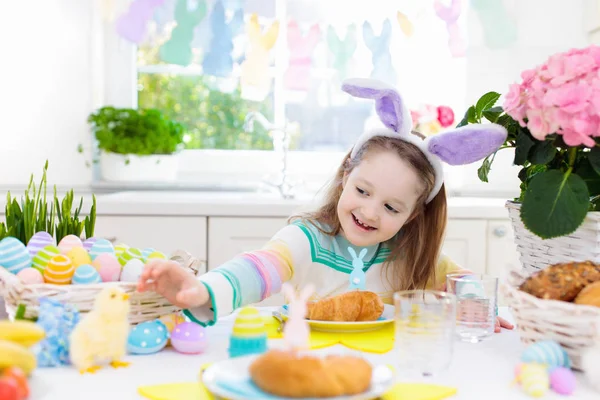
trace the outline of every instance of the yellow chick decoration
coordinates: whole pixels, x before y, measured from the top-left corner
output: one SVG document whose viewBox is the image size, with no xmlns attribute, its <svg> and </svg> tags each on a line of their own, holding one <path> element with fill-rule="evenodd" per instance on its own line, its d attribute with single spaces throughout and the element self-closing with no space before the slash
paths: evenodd
<svg viewBox="0 0 600 400">
<path fill-rule="evenodd" d="M 101 368 L 100 363 L 109 362 L 111 366 L 115 368 L 129 366 L 128 362 L 121 361 L 127 352 L 127 342 L 130 326 L 128 320 L 128 315 L 130 310 L 129 295 L 118 287 L 107 287 L 97 295 L 93 309 L 83 317 L 73 330 L 70 337 L 70 358 L 73 365 L 82 373 L 93 373 Z"/>
</svg>

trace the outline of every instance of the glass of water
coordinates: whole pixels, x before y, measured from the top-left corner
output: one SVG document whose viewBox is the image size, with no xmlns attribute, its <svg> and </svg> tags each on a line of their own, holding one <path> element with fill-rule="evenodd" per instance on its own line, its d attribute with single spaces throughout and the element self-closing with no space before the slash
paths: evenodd
<svg viewBox="0 0 600 400">
<path fill-rule="evenodd" d="M 465 342 L 478 343 L 494 335 L 497 310 L 498 278 L 484 274 L 472 274 L 468 275 L 460 274 L 449 274 L 447 277 L 447 292 L 451 293 L 456 296 L 457 302 L 457 315 L 456 332 L 461 341 Z"/>
<path fill-rule="evenodd" d="M 395 317 L 395 350 L 399 360 L 398 364 L 404 375 L 417 374 L 421 376 L 430 376 L 446 370 L 451 362 L 455 337 L 456 311 L 456 299 L 454 295 L 446 292 L 426 290 L 410 290 L 394 293 Z"/>
</svg>

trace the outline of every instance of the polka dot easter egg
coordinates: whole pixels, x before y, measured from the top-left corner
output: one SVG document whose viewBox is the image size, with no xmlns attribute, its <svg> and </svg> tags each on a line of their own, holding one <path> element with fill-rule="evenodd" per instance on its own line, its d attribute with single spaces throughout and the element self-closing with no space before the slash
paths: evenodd
<svg viewBox="0 0 600 400">
<path fill-rule="evenodd" d="M 99 255 L 93 260 L 92 264 L 99 274 L 103 282 L 110 282 L 119 281 L 121 272 L 121 266 L 116 257 L 112 254 L 104 253 Z"/>
<path fill-rule="evenodd" d="M 99 272 L 91 265 L 87 264 L 83 264 L 75 268 L 74 274 L 72 278 L 72 284 L 76 285 L 89 284 L 101 283 L 102 281 Z"/>
<path fill-rule="evenodd" d="M 144 264 L 142 260 L 138 259 L 130 259 L 124 266 L 121 272 L 120 281 L 127 282 L 137 282 L 142 273 L 144 268 Z"/>
<path fill-rule="evenodd" d="M 30 284 L 40 284 L 44 282 L 43 276 L 39 270 L 30 267 L 23 269 L 16 274 L 19 279 L 25 284 L 29 285 Z"/>
<path fill-rule="evenodd" d="M 140 250 L 136 248 L 127 248 L 118 258 L 119 262 L 123 267 L 129 261 L 133 259 L 137 259 L 141 260 L 142 259 L 142 255 Z"/>
<path fill-rule="evenodd" d="M 57 246 L 49 245 L 39 250 L 35 257 L 33 258 L 32 267 L 38 269 L 42 273 L 43 273 L 52 257 L 61 253 Z"/>
<path fill-rule="evenodd" d="M 47 232 L 41 231 L 36 233 L 31 237 L 26 246 L 32 258 L 43 248 L 50 245 L 52 246 L 56 246 L 56 239 Z"/>
<path fill-rule="evenodd" d="M 66 254 L 71 260 L 75 269 L 81 265 L 87 264 L 91 264 L 92 261 L 87 251 L 82 247 L 74 247 Z"/>
<path fill-rule="evenodd" d="M 92 260 L 94 260 L 101 254 L 108 254 L 115 255 L 115 249 L 110 241 L 102 238 L 98 238 L 94 243 L 90 249 L 89 254 Z"/>
<path fill-rule="evenodd" d="M 565 349 L 561 347 L 561 345 L 554 341 L 550 340 L 544 340 L 546 341 L 541 341 L 530 344 L 524 351 L 521 357 L 521 361 L 528 363 L 533 362 L 542 364 L 546 364 L 548 368 L 559 367 L 564 367 L 571 368 L 571 361 L 568 354 Z"/>
<path fill-rule="evenodd" d="M 71 234 L 64 237 L 59 241 L 58 246 L 58 247 L 62 254 L 66 255 L 67 254 L 75 247 L 83 247 L 83 244 L 80 238 L 76 236 Z"/>
<path fill-rule="evenodd" d="M 87 251 L 89 252 L 95 242 L 96 242 L 97 238 L 93 237 L 86 239 L 83 242 L 83 248 Z"/>
<path fill-rule="evenodd" d="M 179 313 L 174 313 L 172 314 L 164 315 L 159 318 L 160 321 L 164 323 L 167 328 L 168 332 L 171 334 L 176 325 L 177 325 L 186 321 L 185 317 L 183 314 Z M 171 344 L 168 340 L 167 345 Z"/>
<path fill-rule="evenodd" d="M 176 351 L 186 354 L 197 354 L 203 352 L 206 348 L 208 343 L 205 329 L 199 324 L 192 322 L 183 322 L 175 327 L 170 338 L 171 344 Z"/>
<path fill-rule="evenodd" d="M 166 345 L 169 334 L 165 325 L 158 319 L 156 320 L 143 322 L 133 327 L 129 334 L 127 344 L 127 351 L 131 354 L 150 354 L 155 353 L 163 349 Z"/>
<path fill-rule="evenodd" d="M 32 259 L 30 254 L 25 245 L 19 240 L 14 237 L 8 236 L 0 241 L 0 265 L 12 273 L 15 274 L 26 268 L 31 267 L 32 263 Z"/>
<path fill-rule="evenodd" d="M 71 259 L 65 255 L 61 254 L 52 257 L 43 273 L 44 279 L 46 283 L 57 284 L 70 284 L 74 273 L 74 268 Z"/>
</svg>

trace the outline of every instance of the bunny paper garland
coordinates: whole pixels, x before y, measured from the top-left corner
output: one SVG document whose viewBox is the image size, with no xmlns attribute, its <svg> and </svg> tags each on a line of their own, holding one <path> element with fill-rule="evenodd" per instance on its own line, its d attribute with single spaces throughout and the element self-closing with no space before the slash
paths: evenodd
<svg viewBox="0 0 600 400">
<path fill-rule="evenodd" d="M 205 16 L 207 7 L 204 0 L 198 1 L 196 6 L 193 10 L 188 8 L 188 0 L 177 0 L 175 8 L 175 17 L 177 25 L 173 28 L 170 39 L 159 49 L 160 55 L 162 60 L 168 63 L 186 66 L 190 64 L 192 60 L 192 50 L 191 45 L 193 38 L 195 28 Z"/>
<path fill-rule="evenodd" d="M 312 53 L 320 38 L 321 34 L 320 29 L 318 24 L 312 25 L 307 34 L 303 36 L 297 21 L 290 21 L 288 24 L 288 32 L 287 37 L 290 56 L 289 65 L 284 76 L 284 83 L 287 89 L 307 91 L 310 83 L 310 73 L 312 61 Z"/>
<path fill-rule="evenodd" d="M 355 78 L 345 80 L 342 85 L 342 90 L 355 97 L 375 100 L 375 110 L 384 126 L 365 131 L 357 140 L 351 152 L 351 157 L 355 157 L 358 151 L 366 141 L 375 136 L 385 136 L 404 140 L 417 146 L 425 155 L 434 169 L 436 181 L 434 187 L 427 200 L 428 203 L 437 195 L 443 183 L 444 178 L 443 169 L 441 162 L 451 165 L 464 165 L 478 161 L 497 151 L 507 138 L 507 130 L 499 124 L 472 124 L 438 133 L 423 140 L 411 133 L 412 123 L 411 115 L 402 97 L 394 88 L 382 82 L 372 79 Z"/>
<path fill-rule="evenodd" d="M 288 319 L 285 324 L 283 332 L 284 340 L 290 349 L 296 351 L 308 350 L 310 347 L 310 328 L 306 319 L 307 311 L 307 302 L 314 292 L 315 288 L 310 284 L 304 287 L 297 297 L 295 289 L 287 282 L 282 285 L 282 290 L 288 301 Z"/>
<path fill-rule="evenodd" d="M 355 251 L 352 247 L 348 247 L 349 252 L 353 258 L 352 265 L 353 269 L 350 275 L 350 284 L 349 288 L 354 289 L 365 290 L 366 286 L 366 275 L 363 269 L 364 267 L 364 263 L 363 259 L 367 253 L 367 249 L 363 248 L 360 252 L 358 256 Z"/>
<path fill-rule="evenodd" d="M 147 24 L 152 17 L 155 9 L 163 4 L 165 0 L 134 0 L 129 6 L 127 12 L 120 16 L 116 22 L 116 31 L 118 35 L 127 40 L 134 43 L 139 44 L 142 42 L 146 35 Z"/>
<path fill-rule="evenodd" d="M 371 74 L 371 78 L 372 78 L 395 84 L 396 80 L 396 73 L 393 66 L 390 51 L 390 46 L 392 30 L 390 19 L 386 19 L 383 23 L 381 32 L 379 36 L 376 36 L 371 25 L 367 20 L 363 24 L 363 38 L 366 45 L 370 50 L 372 54 L 372 62 L 373 68 Z"/>
<path fill-rule="evenodd" d="M 336 33 L 335 29 L 331 26 L 328 27 L 327 36 L 328 47 L 333 56 L 333 68 L 337 71 L 340 78 L 344 79 L 349 75 L 350 65 L 357 47 L 357 38 L 356 25 L 352 24 L 347 27 L 346 35 L 342 41 Z"/>
<path fill-rule="evenodd" d="M 202 64 L 203 72 L 208 75 L 225 78 L 231 76 L 233 69 L 233 62 L 232 51 L 234 47 L 233 42 L 233 38 L 241 27 L 243 22 L 243 9 L 240 8 L 236 10 L 234 15 L 229 23 L 227 23 L 225 9 L 222 1 L 218 0 L 214 5 L 211 13 L 209 17 L 210 21 L 211 34 L 210 43 L 205 52 Z"/>
<path fill-rule="evenodd" d="M 451 3 L 449 7 L 444 6 L 440 0 L 434 0 L 434 8 L 437 16 L 445 22 L 449 36 L 448 43 L 451 54 L 455 57 L 461 57 L 465 56 L 466 50 L 466 44 L 461 34 L 459 25 L 458 25 L 457 21 L 461 13 L 461 0 L 451 0 Z"/>
<path fill-rule="evenodd" d="M 476 0 L 471 0 L 471 6 L 478 15 L 483 29 L 485 44 L 492 49 L 499 49 L 506 48 L 513 44 L 517 39 L 517 28 L 514 19 L 509 13 L 502 1 Z"/>
</svg>

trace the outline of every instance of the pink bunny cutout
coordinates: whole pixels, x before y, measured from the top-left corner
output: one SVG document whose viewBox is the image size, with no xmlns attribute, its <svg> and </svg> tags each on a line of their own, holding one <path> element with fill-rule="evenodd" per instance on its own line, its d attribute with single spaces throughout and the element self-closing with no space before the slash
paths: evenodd
<svg viewBox="0 0 600 400">
<path fill-rule="evenodd" d="M 310 70 L 312 62 L 312 54 L 321 36 L 321 32 L 318 24 L 312 25 L 306 36 L 303 36 L 300 27 L 296 21 L 289 21 L 287 29 L 288 29 L 287 38 L 290 55 L 289 66 L 285 73 L 284 80 L 286 88 L 293 90 L 300 90 L 304 91 L 308 90 L 310 81 Z"/>
<path fill-rule="evenodd" d="M 304 350 L 308 350 L 310 346 L 310 328 L 306 320 L 307 308 L 307 301 L 314 292 L 314 286 L 310 284 L 306 286 L 302 289 L 297 297 L 294 289 L 289 283 L 285 283 L 282 288 L 284 294 L 288 300 L 288 319 L 285 324 L 283 334 L 284 339 L 289 348 L 294 351 Z"/>
<path fill-rule="evenodd" d="M 457 22 L 460 16 L 462 7 L 461 0 L 452 0 L 449 8 L 443 5 L 440 0 L 434 0 L 434 8 L 436 15 L 446 23 L 446 25 L 449 37 L 448 42 L 450 51 L 453 57 L 464 57 L 466 52 L 466 44 L 461 34 L 459 26 Z"/>
</svg>

